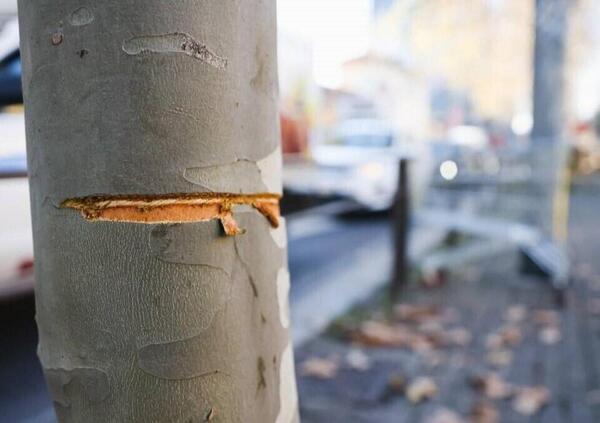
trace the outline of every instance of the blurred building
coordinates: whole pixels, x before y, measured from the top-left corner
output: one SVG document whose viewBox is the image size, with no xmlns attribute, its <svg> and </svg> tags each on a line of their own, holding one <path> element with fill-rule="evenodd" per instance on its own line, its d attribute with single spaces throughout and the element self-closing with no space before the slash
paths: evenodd
<svg viewBox="0 0 600 423">
<path fill-rule="evenodd" d="M 320 91 L 314 82 L 313 73 L 313 50 L 310 42 L 287 33 L 280 31 L 278 35 L 280 104 L 282 144 L 284 154 L 296 154 L 305 152 L 308 146 L 309 128 L 314 125 L 316 111 L 320 96 Z"/>
<path fill-rule="evenodd" d="M 442 85 L 452 92 L 462 94 L 473 109 L 464 111 L 463 115 L 490 121 L 509 123 L 516 119 L 522 121 L 531 114 L 532 77 L 535 0 L 428 0 L 397 0 L 392 2 L 377 1 L 373 35 L 373 48 L 378 54 L 402 60 L 438 86 Z M 600 106 L 600 74 L 597 70 L 600 65 L 600 29 L 596 23 L 600 13 L 600 3 L 594 0 L 573 1 L 570 12 L 566 70 L 566 114 L 572 122 L 586 116 L 591 117 Z M 451 112 L 456 115 L 456 107 Z"/>
<path fill-rule="evenodd" d="M 391 57 L 385 57 L 372 52 L 364 56 L 346 62 L 343 67 L 343 80 L 342 89 L 354 93 L 363 98 L 372 99 L 374 115 L 389 122 L 403 139 L 425 139 L 429 137 L 430 119 L 430 112 L 429 101 L 430 95 L 428 82 L 419 74 L 400 61 Z"/>
</svg>

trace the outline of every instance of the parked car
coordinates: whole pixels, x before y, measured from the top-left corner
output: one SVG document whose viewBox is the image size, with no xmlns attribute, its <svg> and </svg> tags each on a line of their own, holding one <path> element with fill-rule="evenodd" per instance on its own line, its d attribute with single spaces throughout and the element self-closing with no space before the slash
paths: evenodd
<svg viewBox="0 0 600 423">
<path fill-rule="evenodd" d="M 311 160 L 284 162 L 284 187 L 291 192 L 322 197 L 341 198 L 350 199 L 369 210 L 385 210 L 392 205 L 398 182 L 399 159 L 404 158 L 411 160 L 410 171 L 412 192 L 417 201 L 421 199 L 431 175 L 427 145 L 403 141 L 388 123 L 377 119 L 354 119 L 345 121 L 323 134 L 321 141 L 311 146 Z"/>
<path fill-rule="evenodd" d="M 31 227 L 29 190 L 27 178 L 25 131 L 23 108 L 17 104 L 22 103 L 21 76 L 18 30 L 16 21 L 10 21 L 0 32 L 0 106 L 17 105 L 7 110 L 0 111 L 0 197 L 3 201 L 0 214 L 0 297 L 10 296 L 29 291 L 33 288 L 33 251 Z"/>
</svg>

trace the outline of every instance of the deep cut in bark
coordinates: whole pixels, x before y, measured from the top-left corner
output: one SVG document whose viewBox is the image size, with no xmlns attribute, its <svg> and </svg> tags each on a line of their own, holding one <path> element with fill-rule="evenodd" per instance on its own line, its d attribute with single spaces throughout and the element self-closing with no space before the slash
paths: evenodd
<svg viewBox="0 0 600 423">
<path fill-rule="evenodd" d="M 207 221 L 215 219 L 220 220 L 227 235 L 232 236 L 244 233 L 233 217 L 233 207 L 241 205 L 251 206 L 267 218 L 272 227 L 277 228 L 279 224 L 280 213 L 279 202 L 280 196 L 276 194 L 259 194 L 241 195 L 226 193 L 199 193 L 195 194 L 183 194 L 150 196 L 146 195 L 116 196 L 94 196 L 64 200 L 60 207 L 79 210 L 84 218 L 91 221 L 106 221 L 148 224 L 187 223 Z"/>
</svg>

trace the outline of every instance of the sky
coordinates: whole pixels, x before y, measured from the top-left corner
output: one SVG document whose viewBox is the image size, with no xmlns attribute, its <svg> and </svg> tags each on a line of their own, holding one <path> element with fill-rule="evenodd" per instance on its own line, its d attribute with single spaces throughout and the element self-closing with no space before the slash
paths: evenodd
<svg viewBox="0 0 600 423">
<path fill-rule="evenodd" d="M 278 0 L 278 20 L 279 30 L 285 33 L 312 43 L 314 51 L 314 76 L 317 84 L 331 88 L 337 87 L 341 82 L 341 70 L 340 66 L 343 62 L 366 53 L 370 39 L 371 0 Z"/>
</svg>

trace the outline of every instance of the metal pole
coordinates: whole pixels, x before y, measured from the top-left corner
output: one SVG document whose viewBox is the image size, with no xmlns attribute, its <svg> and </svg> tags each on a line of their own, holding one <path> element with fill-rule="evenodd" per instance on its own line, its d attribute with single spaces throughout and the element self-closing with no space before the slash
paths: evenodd
<svg viewBox="0 0 600 423">
<path fill-rule="evenodd" d="M 393 276 L 390 288 L 390 298 L 393 304 L 398 300 L 402 289 L 407 284 L 409 268 L 408 263 L 407 254 L 408 232 L 410 216 L 410 197 L 408 175 L 408 159 L 400 159 L 399 163 L 398 180 L 398 185 L 394 202 L 392 214 L 392 222 L 394 242 L 394 263 Z"/>
</svg>

